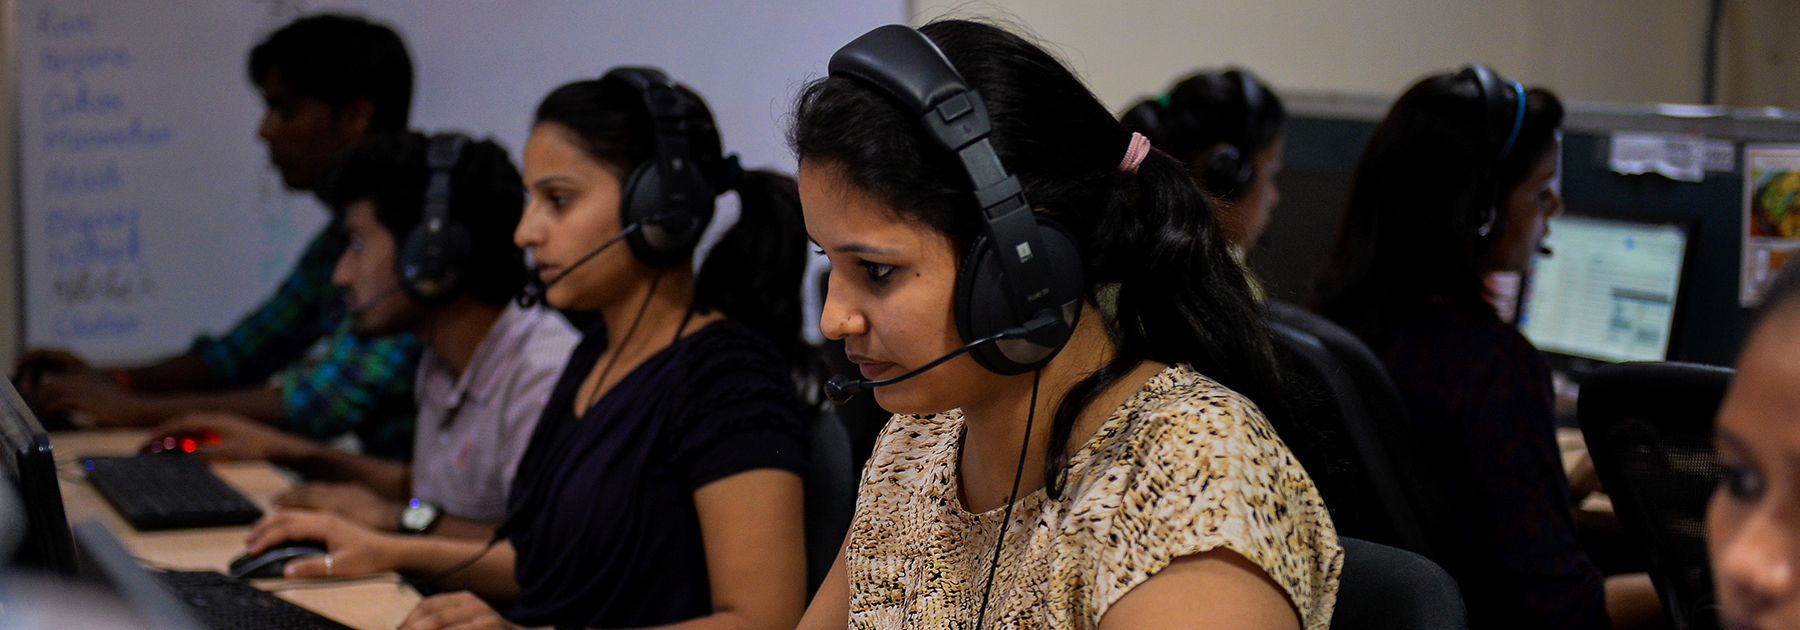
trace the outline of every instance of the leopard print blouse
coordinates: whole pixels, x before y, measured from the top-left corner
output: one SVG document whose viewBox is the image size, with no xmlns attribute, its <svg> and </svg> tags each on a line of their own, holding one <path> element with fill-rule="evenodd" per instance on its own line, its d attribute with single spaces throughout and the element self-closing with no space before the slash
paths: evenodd
<svg viewBox="0 0 1800 630">
<path fill-rule="evenodd" d="M 1316 487 L 1250 401 L 1183 365 L 1158 373 L 1112 415 L 1071 458 L 1063 497 L 1052 502 L 1041 488 L 1017 502 L 985 616 L 987 628 L 1094 628 L 1119 598 L 1179 557 L 1220 548 L 1230 549 L 1263 569 L 1284 591 L 1306 629 L 1326 629 L 1334 606 L 1343 550 Z M 884 430 L 864 474 L 846 550 L 852 628 L 973 630 L 1004 507 L 977 514 L 962 510 L 955 476 L 963 426 L 959 410 L 939 414 L 896 416 Z"/>
</svg>

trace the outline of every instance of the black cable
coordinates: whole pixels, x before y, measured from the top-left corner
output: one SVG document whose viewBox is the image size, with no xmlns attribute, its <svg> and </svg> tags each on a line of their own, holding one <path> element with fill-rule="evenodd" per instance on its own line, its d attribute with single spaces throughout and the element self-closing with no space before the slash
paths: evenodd
<svg viewBox="0 0 1800 630">
<path fill-rule="evenodd" d="M 596 388 L 604 387 L 607 378 L 633 336 L 644 316 L 663 275 L 663 268 L 658 268 L 653 278 L 645 297 L 617 347 L 611 349 L 612 355 L 600 373 L 599 379 L 595 384 Z M 593 401 L 588 401 L 582 408 L 583 413 L 599 402 L 598 394 Z"/>
<path fill-rule="evenodd" d="M 446 570 L 420 578 L 405 580 L 418 591 L 425 592 L 429 586 L 435 589 L 435 584 L 439 581 L 471 566 L 490 552 L 503 539 L 499 537 L 493 537 L 477 553 Z"/>
<path fill-rule="evenodd" d="M 1718 105 L 1718 64 L 1720 32 L 1724 0 L 1711 0 L 1708 11 L 1703 55 L 1702 102 L 1708 105 Z"/>
<path fill-rule="evenodd" d="M 1028 411 L 1027 422 L 1013 481 L 1009 493 L 985 586 L 976 624 L 973 630 L 981 630 L 984 626 L 985 614 L 1007 531 L 1010 526 L 1010 521 L 1028 450 L 1031 431 L 1033 425 L 1041 375 L 1041 369 L 1034 372 L 1031 401 Z"/>
<path fill-rule="evenodd" d="M 641 322 L 653 297 L 663 275 L 663 270 L 659 268 L 653 278 L 645 297 L 617 347 L 611 349 L 612 355 L 602 370 L 596 387 L 604 386 L 606 379 L 616 364 Z M 505 525 L 511 521 L 513 515 L 509 514 L 496 529 L 496 533 L 478 553 L 444 571 L 414 580 L 408 580 L 417 590 L 424 591 L 420 586 L 430 586 L 443 579 L 473 565 L 493 549 L 504 538 L 500 535 Z M 588 407 L 599 402 L 597 398 L 589 402 Z M 687 321 L 684 317 L 683 328 Z"/>
</svg>

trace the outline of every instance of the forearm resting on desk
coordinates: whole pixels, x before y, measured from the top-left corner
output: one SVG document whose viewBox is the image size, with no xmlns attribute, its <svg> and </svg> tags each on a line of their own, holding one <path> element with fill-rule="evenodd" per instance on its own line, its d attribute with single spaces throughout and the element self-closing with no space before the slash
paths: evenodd
<svg viewBox="0 0 1800 630">
<path fill-rule="evenodd" d="M 245 542 L 249 553 L 257 553 L 284 542 L 306 540 L 323 541 L 333 562 L 328 565 L 323 556 L 298 560 L 286 565 L 287 576 L 291 578 L 348 577 L 394 571 L 430 577 L 454 571 L 435 580 L 435 586 L 447 590 L 466 589 L 493 601 L 511 601 L 517 597 L 518 586 L 513 574 L 514 550 L 510 541 L 501 541 L 490 548 L 486 540 L 463 540 L 440 537 L 403 535 L 376 531 L 333 514 L 311 511 L 284 509 L 271 514 L 255 525 Z"/>
<path fill-rule="evenodd" d="M 125 370 L 132 392 L 144 394 L 160 394 L 189 391 L 207 388 L 212 384 L 212 375 L 207 365 L 198 355 L 190 352 L 177 355 L 153 364 Z"/>
</svg>

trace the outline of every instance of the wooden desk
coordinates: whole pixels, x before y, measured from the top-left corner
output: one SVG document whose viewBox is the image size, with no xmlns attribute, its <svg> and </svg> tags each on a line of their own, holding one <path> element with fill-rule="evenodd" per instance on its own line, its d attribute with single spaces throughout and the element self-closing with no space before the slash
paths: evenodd
<svg viewBox="0 0 1800 630">
<path fill-rule="evenodd" d="M 223 571 L 243 549 L 248 526 L 141 532 L 128 525 L 92 486 L 81 479 L 76 460 L 83 456 L 133 455 L 149 435 L 143 430 L 97 430 L 51 434 L 66 511 L 71 524 L 95 517 L 105 522 L 136 557 L 165 568 Z M 257 580 L 256 586 L 358 630 L 392 630 L 420 599 L 419 594 L 392 575 L 367 581 L 354 581 L 338 584 L 316 581 Z M 267 462 L 216 463 L 215 473 L 266 511 L 272 498 L 292 485 L 292 481 Z"/>
</svg>

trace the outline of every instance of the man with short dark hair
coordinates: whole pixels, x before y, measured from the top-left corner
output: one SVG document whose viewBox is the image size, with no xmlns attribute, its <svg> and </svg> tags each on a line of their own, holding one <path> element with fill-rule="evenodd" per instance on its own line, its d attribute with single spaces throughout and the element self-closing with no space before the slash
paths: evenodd
<svg viewBox="0 0 1800 630">
<path fill-rule="evenodd" d="M 346 331 L 342 292 L 331 284 L 331 273 L 347 242 L 340 223 L 335 220 L 312 239 L 276 292 L 223 336 L 200 338 L 184 353 L 141 368 L 97 370 L 70 352 L 33 350 L 19 360 L 16 375 L 20 388 L 41 412 L 81 410 L 105 426 L 147 426 L 192 411 L 230 411 L 310 437 L 330 438 L 354 431 L 366 452 L 403 459 L 410 453 L 413 406 L 411 377 L 420 351 L 418 341 L 409 334 L 362 340 Z M 320 185 L 334 159 L 372 133 L 404 130 L 408 122 L 414 69 L 403 42 L 392 29 L 360 18 L 328 14 L 306 17 L 278 29 L 251 51 L 247 73 L 267 105 L 258 133 L 288 188 L 311 191 Z"/>
<path fill-rule="evenodd" d="M 563 367 L 579 338 L 574 329 L 554 310 L 520 307 L 512 302 L 529 277 L 522 250 L 511 239 L 524 207 L 524 187 L 506 151 L 494 142 L 406 133 L 371 137 L 347 155 L 331 187 L 321 194 L 339 215 L 349 238 L 332 280 L 347 291 L 352 332 L 365 338 L 411 332 L 422 340 L 424 349 L 414 381 L 419 412 L 412 465 L 345 452 L 225 413 L 194 413 L 159 428 L 156 435 L 213 434 L 217 442 L 196 451 L 206 457 L 275 461 L 325 483 L 312 483 L 275 500 L 278 506 L 327 510 L 377 529 L 486 540 L 505 515 L 514 473 Z M 445 270 L 429 282 L 407 282 L 397 271 L 408 257 L 407 240 L 431 238 L 423 227 L 432 178 L 444 174 L 442 243 L 461 242 L 463 255 L 446 258 Z M 430 151 L 462 142 L 444 153 L 455 156 L 454 166 L 440 171 L 430 168 Z"/>
</svg>

